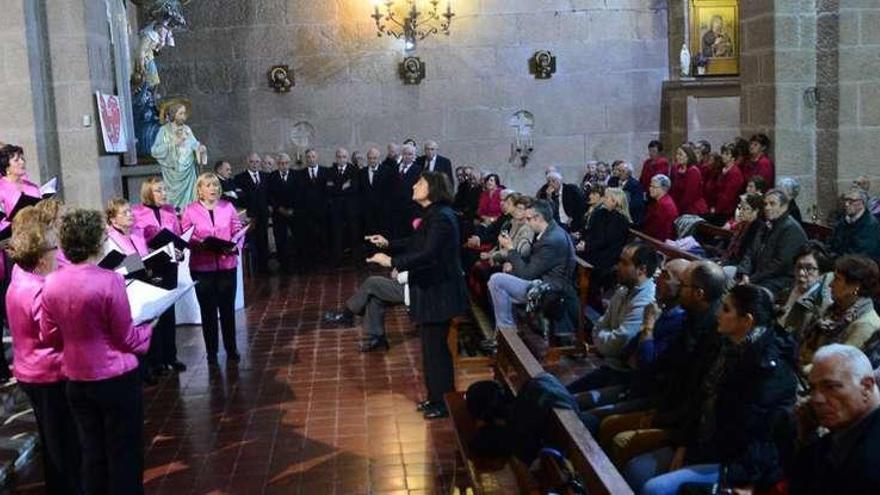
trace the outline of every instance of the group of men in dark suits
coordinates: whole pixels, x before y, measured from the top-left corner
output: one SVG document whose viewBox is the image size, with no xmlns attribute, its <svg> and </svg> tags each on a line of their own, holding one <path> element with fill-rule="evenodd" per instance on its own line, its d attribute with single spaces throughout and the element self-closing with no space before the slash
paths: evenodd
<svg viewBox="0 0 880 495">
<path fill-rule="evenodd" d="M 438 154 L 438 145 L 432 141 L 425 143 L 425 154 L 417 157 L 414 145 L 389 144 L 387 156 L 382 160 L 378 148 L 370 148 L 361 168 L 351 163 L 347 149 L 339 148 L 331 166 L 320 166 L 317 150 L 306 150 L 304 167 L 292 171 L 290 157 L 283 153 L 278 155 L 276 169 L 270 173 L 260 170 L 270 157 L 260 157 L 256 152 L 248 156 L 247 169 L 233 177 L 231 164 L 224 161 L 215 164 L 215 172 L 220 178 L 224 196 L 238 207 L 246 209 L 251 225 L 248 241 L 252 265 L 258 273 L 269 273 L 269 249 L 268 234 L 270 219 L 280 268 L 284 272 L 297 271 L 327 262 L 332 266 L 340 266 L 347 250 L 351 255 L 351 261 L 358 267 L 365 263 L 363 235 L 378 234 L 391 238 L 407 236 L 412 232 L 414 219 L 419 216 L 418 206 L 412 201 L 412 188 L 423 170 L 443 172 L 454 185 L 450 160 Z"/>
</svg>

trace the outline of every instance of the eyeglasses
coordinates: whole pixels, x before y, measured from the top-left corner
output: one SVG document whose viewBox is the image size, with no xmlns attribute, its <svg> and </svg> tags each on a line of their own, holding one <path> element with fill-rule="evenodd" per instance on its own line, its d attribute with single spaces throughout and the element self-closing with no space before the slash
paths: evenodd
<svg viewBox="0 0 880 495">
<path fill-rule="evenodd" d="M 843 202 L 846 204 L 851 204 L 858 203 L 862 201 L 861 198 L 843 198 Z"/>
<path fill-rule="evenodd" d="M 795 267 L 796 272 L 815 273 L 819 272 L 819 270 L 818 266 L 813 265 L 799 264 Z"/>
</svg>

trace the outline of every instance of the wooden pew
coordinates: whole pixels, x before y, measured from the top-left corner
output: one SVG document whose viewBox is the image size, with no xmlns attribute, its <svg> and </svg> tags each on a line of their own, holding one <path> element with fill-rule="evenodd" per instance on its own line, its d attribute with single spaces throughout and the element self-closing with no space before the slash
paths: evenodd
<svg viewBox="0 0 880 495">
<path fill-rule="evenodd" d="M 803 221 L 802 226 L 809 239 L 826 242 L 833 236 L 833 228 L 818 223 L 804 222 Z"/>
<path fill-rule="evenodd" d="M 722 228 L 705 221 L 697 223 L 695 227 L 695 237 L 701 245 L 705 251 L 713 257 L 720 257 L 727 248 L 733 236 L 733 231 Z"/>
<path fill-rule="evenodd" d="M 640 231 L 634 229 L 630 229 L 631 235 L 636 238 L 653 246 L 656 250 L 664 255 L 669 259 L 683 259 L 691 261 L 699 261 L 703 259 L 699 256 L 667 244 Z"/>
<path fill-rule="evenodd" d="M 554 443 L 562 447 L 566 455 L 582 478 L 590 494 L 629 495 L 633 493 L 620 474 L 574 412 L 570 410 L 555 409 L 552 418 L 551 433 Z M 514 330 L 501 330 L 499 334 L 499 345 L 496 357 L 496 373 L 498 380 L 515 393 L 530 379 L 544 371 L 541 365 L 528 349 Z"/>
<path fill-rule="evenodd" d="M 542 363 L 546 365 L 556 365 L 563 356 L 582 356 L 586 354 L 587 348 L 587 340 L 583 310 L 588 304 L 590 285 L 590 278 L 593 270 L 593 266 L 581 258 L 576 255 L 576 275 L 577 283 L 576 287 L 579 301 L 578 316 L 578 323 L 575 335 L 575 341 L 573 345 L 561 346 L 555 346 L 551 345 L 547 347 L 543 355 Z"/>
</svg>

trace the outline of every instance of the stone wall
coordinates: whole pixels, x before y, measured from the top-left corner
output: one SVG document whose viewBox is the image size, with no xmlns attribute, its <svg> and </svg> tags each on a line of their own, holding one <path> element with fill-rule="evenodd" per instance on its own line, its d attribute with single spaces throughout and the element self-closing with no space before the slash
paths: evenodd
<svg viewBox="0 0 880 495">
<path fill-rule="evenodd" d="M 436 36 L 420 42 L 416 54 L 427 64 L 427 78 L 418 86 L 404 86 L 397 76 L 397 66 L 403 56 L 401 42 L 377 36 L 370 14 L 371 2 L 360 0 L 262 0 L 256 1 L 220 0 L 192 3 L 186 8 L 190 30 L 177 36 L 177 46 L 159 56 L 160 70 L 169 94 L 185 95 L 193 99 L 192 128 L 208 146 L 211 159 L 229 158 L 240 168 L 247 151 L 274 152 L 295 150 L 290 135 L 296 123 L 307 122 L 316 130 L 310 145 L 318 147 L 326 164 L 336 146 L 362 149 L 411 136 L 421 142 L 432 137 L 440 142 L 441 152 L 458 163 L 471 162 L 498 173 L 511 187 L 533 190 L 547 165 L 562 165 L 572 178 L 580 175 L 585 160 L 622 158 L 641 162 L 647 141 L 658 136 L 661 83 L 667 76 L 667 5 L 662 0 L 458 0 L 453 2 L 456 14 L 450 37 Z M 533 161 L 523 170 L 507 163 L 513 134 L 507 120 L 521 108 L 535 116 Z M 537 81 L 528 72 L 528 58 L 538 49 L 548 49 L 558 56 L 558 71 L 551 80 Z M 274 64 L 289 64 L 295 71 L 296 85 L 290 94 L 274 94 L 267 85 L 266 70 Z"/>
<path fill-rule="evenodd" d="M 735 96 L 707 98 L 691 97 L 687 98 L 688 141 L 695 142 L 706 139 L 712 146 L 713 152 L 720 152 L 721 145 L 740 135 L 740 98 Z"/>
</svg>

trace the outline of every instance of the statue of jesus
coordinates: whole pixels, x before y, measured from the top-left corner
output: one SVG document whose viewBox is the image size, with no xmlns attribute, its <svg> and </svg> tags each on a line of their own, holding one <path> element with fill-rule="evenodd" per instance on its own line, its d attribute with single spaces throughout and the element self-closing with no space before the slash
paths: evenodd
<svg viewBox="0 0 880 495">
<path fill-rule="evenodd" d="M 198 165 L 207 165 L 207 148 L 196 139 L 190 127 L 185 124 L 187 117 L 187 110 L 185 104 L 175 102 L 168 106 L 167 116 L 168 122 L 161 127 L 156 136 L 151 152 L 153 156 L 161 166 L 163 180 L 166 186 L 169 203 L 180 209 L 195 200 L 195 185 L 198 174 Z"/>
</svg>

